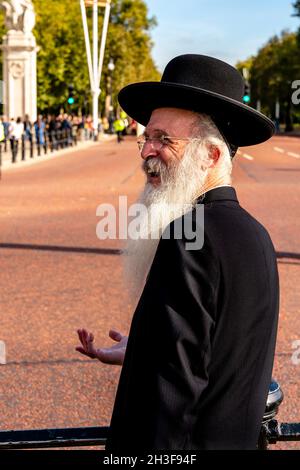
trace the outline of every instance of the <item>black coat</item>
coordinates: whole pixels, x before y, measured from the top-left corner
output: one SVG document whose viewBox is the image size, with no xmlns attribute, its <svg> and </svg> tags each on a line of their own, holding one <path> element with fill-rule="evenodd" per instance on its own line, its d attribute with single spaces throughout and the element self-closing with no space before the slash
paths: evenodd
<svg viewBox="0 0 300 470">
<path fill-rule="evenodd" d="M 265 228 L 240 206 L 233 188 L 223 187 L 210 190 L 204 198 L 204 244 L 202 249 L 195 251 L 185 250 L 185 239 L 161 239 L 143 292 L 133 317 L 125 359 L 121 374 L 111 422 L 111 432 L 106 449 L 110 451 L 142 452 L 151 450 L 208 449 L 256 449 L 272 371 L 277 328 L 279 301 L 278 271 L 273 244 Z"/>
</svg>

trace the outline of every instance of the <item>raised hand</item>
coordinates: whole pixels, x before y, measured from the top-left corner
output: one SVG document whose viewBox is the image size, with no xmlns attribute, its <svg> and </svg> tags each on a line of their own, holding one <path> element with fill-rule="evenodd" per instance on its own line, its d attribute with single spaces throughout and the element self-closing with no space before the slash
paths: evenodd
<svg viewBox="0 0 300 470">
<path fill-rule="evenodd" d="M 75 348 L 75 350 L 93 359 L 97 359 L 106 364 L 121 365 L 123 364 L 127 343 L 128 338 L 120 333 L 114 330 L 109 330 L 109 337 L 118 343 L 108 348 L 104 348 L 96 349 L 94 345 L 94 337 L 93 333 L 89 333 L 86 329 L 78 329 L 77 331 L 79 339 L 82 345 Z"/>
</svg>

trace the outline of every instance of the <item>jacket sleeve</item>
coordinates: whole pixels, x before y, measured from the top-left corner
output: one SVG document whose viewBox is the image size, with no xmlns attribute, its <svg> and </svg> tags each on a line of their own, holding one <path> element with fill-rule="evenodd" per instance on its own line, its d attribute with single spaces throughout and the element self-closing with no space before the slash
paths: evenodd
<svg viewBox="0 0 300 470">
<path fill-rule="evenodd" d="M 149 318 L 148 332 L 152 330 L 150 324 L 158 326 L 156 333 L 152 328 L 155 351 L 153 357 L 155 372 L 153 388 L 153 418 L 148 425 L 153 425 L 152 433 L 148 432 L 150 449 L 182 449 L 186 446 L 197 419 L 197 411 L 201 396 L 208 383 L 212 341 L 216 315 L 219 275 L 218 261 L 207 236 L 202 249 L 194 251 L 186 249 L 186 239 L 161 240 L 149 276 L 145 292 L 148 298 Z"/>
</svg>

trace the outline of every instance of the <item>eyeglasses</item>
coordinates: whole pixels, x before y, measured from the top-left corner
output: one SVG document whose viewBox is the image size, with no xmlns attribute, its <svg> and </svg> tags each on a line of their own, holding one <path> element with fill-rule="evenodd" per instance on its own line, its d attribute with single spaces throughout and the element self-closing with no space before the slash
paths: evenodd
<svg viewBox="0 0 300 470">
<path fill-rule="evenodd" d="M 188 141 L 186 142 L 197 141 L 201 140 L 203 139 L 195 138 L 180 138 L 161 135 L 163 136 L 151 138 L 147 136 L 141 136 L 137 142 L 138 146 L 140 152 L 142 152 L 146 144 L 150 144 L 152 148 L 157 150 L 157 151 L 161 150 L 164 146 L 168 146 L 172 145 L 174 141 Z"/>
</svg>

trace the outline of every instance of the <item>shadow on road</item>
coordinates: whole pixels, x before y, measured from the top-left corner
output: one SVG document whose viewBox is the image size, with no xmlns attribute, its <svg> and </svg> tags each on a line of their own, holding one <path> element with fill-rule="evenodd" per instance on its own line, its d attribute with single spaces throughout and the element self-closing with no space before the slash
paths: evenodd
<svg viewBox="0 0 300 470">
<path fill-rule="evenodd" d="M 120 255 L 124 252 L 121 249 L 105 248 L 74 247 L 62 246 L 48 245 L 26 244 L 4 243 L 0 243 L 0 249 L 15 249 L 30 250 L 53 251 L 63 252 L 80 253 L 95 254 L 104 255 Z"/>
</svg>

